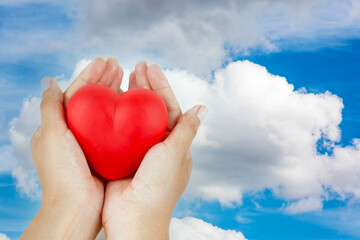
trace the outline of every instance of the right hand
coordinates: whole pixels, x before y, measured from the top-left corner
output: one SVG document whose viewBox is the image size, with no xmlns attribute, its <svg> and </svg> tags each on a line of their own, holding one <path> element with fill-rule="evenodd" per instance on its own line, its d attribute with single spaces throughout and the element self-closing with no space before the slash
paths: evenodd
<svg viewBox="0 0 360 240">
<path fill-rule="evenodd" d="M 200 119 L 206 116 L 207 110 L 205 106 L 196 106 L 192 108 L 183 115 L 172 90 L 165 76 L 160 68 L 156 64 L 148 67 L 145 62 L 141 62 L 136 65 L 135 70 L 130 76 L 129 83 L 129 89 L 140 87 L 146 88 L 152 90 L 161 96 L 166 103 L 169 116 L 165 140 L 155 145 L 148 151 L 136 173 L 132 176 L 115 181 L 109 181 L 106 186 L 104 207 L 103 208 L 102 222 L 106 233 L 107 239 L 169 239 L 169 226 L 174 207 L 184 191 L 189 181 L 192 168 L 192 158 L 190 152 L 190 147 L 200 125 Z"/>
</svg>

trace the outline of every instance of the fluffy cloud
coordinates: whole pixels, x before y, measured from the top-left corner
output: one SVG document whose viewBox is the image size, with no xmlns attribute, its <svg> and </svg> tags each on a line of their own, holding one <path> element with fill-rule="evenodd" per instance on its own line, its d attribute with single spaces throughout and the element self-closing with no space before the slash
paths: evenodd
<svg viewBox="0 0 360 240">
<path fill-rule="evenodd" d="M 13 119 L 10 123 L 9 138 L 12 145 L 11 153 L 17 159 L 13 163 L 12 175 L 15 177 L 17 183 L 16 185 L 19 192 L 31 198 L 36 199 L 40 198 L 40 192 L 39 185 L 32 158 L 29 142 L 32 135 L 40 123 L 40 99 L 35 97 L 31 98 L 25 99 L 19 116 Z"/>
<path fill-rule="evenodd" d="M 5 235 L 6 234 L 0 233 L 0 240 L 10 240 L 10 238 Z"/>
<path fill-rule="evenodd" d="M 239 61 L 230 64 L 226 67 L 215 72 L 213 81 L 206 81 L 183 70 L 167 70 L 166 73 L 183 110 L 189 109 L 193 104 L 200 103 L 207 105 L 210 109 L 210 113 L 200 130 L 192 148 L 194 159 L 194 170 L 187 192 L 188 196 L 218 201 L 227 206 L 241 204 L 243 194 L 271 189 L 274 194 L 288 202 L 284 210 L 291 214 L 321 209 L 323 200 L 334 198 L 360 198 L 360 143 L 355 139 L 352 146 L 343 147 L 335 145 L 341 139 L 341 132 L 339 128 L 342 118 L 341 112 L 343 108 L 342 100 L 329 92 L 319 94 L 307 93 L 304 88 L 297 90 L 282 77 L 271 74 L 263 67 L 248 61 Z M 18 164 L 14 167 L 13 174 L 18 180 L 18 188 L 30 196 L 37 188 L 28 142 L 40 121 L 39 116 L 39 98 L 25 99 L 20 116 L 11 121 L 10 138 Z M 318 143 L 333 151 L 332 155 L 317 153 Z M 89 61 L 81 60 L 78 64 L 72 78 L 72 80 Z M 58 80 L 64 90 L 71 81 L 61 80 L 61 75 Z M 128 79 L 125 77 L 124 87 Z"/>
<path fill-rule="evenodd" d="M 187 194 L 209 200 L 217 200 L 226 205 L 241 204 L 242 193 L 261 191 L 269 188 L 279 197 L 290 202 L 286 210 L 290 214 L 322 209 L 322 200 L 341 196 L 343 199 L 349 197 L 359 198 L 360 182 L 359 140 L 354 140 L 354 145 L 346 147 L 336 146 L 341 136 L 339 125 L 342 119 L 341 112 L 343 108 L 342 100 L 329 92 L 319 94 L 307 93 L 304 88 L 297 90 L 282 77 L 271 74 L 263 67 L 247 61 L 230 63 L 226 68 L 214 72 L 215 79 L 211 84 L 183 71 L 166 71 L 182 107 L 186 109 L 196 102 L 203 103 L 210 108 L 209 118 L 205 122 L 193 147 L 194 163 L 194 170 Z M 318 143 L 333 151 L 333 155 L 317 153 Z"/>
<path fill-rule="evenodd" d="M 193 239 L 204 240 L 220 240 L 218 239 L 227 240 L 246 240 L 243 234 L 234 230 L 225 230 L 217 227 L 205 222 L 200 219 L 189 217 L 181 219 L 173 218 L 170 225 L 170 239 L 175 240 L 189 240 Z"/>
<path fill-rule="evenodd" d="M 338 32 L 344 37 L 355 34 L 355 32 L 348 33 L 347 28 L 358 29 L 360 17 L 358 13 L 360 9 L 357 1 L 335 1 L 331 0 L 301 1 L 271 1 L 267 0 L 245 1 L 226 0 L 222 1 L 180 1 L 172 0 L 164 2 L 153 0 L 146 0 L 134 2 L 129 0 L 118 1 L 112 0 L 104 4 L 93 0 L 79 3 L 77 13 L 78 32 L 88 40 L 84 43 L 91 46 L 95 45 L 109 54 L 123 55 L 128 60 L 135 54 L 138 59 L 139 56 L 159 62 L 166 66 L 185 68 L 194 73 L 207 73 L 219 67 L 227 58 L 229 52 L 236 55 L 246 55 L 254 48 L 267 52 L 276 51 L 290 43 L 294 47 L 302 43 L 311 43 L 316 45 L 318 39 L 329 38 L 332 40 L 326 42 L 330 44 L 337 40 Z"/>
<path fill-rule="evenodd" d="M 329 157 L 324 160 L 326 162 L 328 171 L 324 178 L 325 186 L 338 195 L 339 199 L 344 199 L 348 197 L 354 197 L 360 200 L 360 139 L 353 139 L 353 145 L 344 147 L 338 146 L 334 148 L 333 156 Z"/>
<path fill-rule="evenodd" d="M 360 3 L 356 0 L 343 1 L 333 0 L 310 0 L 302 1 L 288 0 L 272 1 L 268 0 L 238 1 L 234 0 L 214 1 L 141 0 L 136 2 L 129 0 L 110 0 L 105 4 L 95 0 L 83 1 L 54 0 L 49 4 L 45 4 L 43 0 L 34 0 L 28 1 L 0 1 L 10 13 L 22 9 L 20 4 L 43 3 L 46 7 L 29 9 L 30 13 L 23 11 L 6 17 L 0 31 L 5 36 L 0 41 L 0 49 L 5 53 L 3 60 L 26 58 L 34 53 L 61 53 L 62 64 L 64 55 L 72 59 L 79 56 L 92 56 L 100 54 L 119 57 L 124 66 L 131 67 L 140 57 L 159 63 L 163 66 L 183 68 L 198 74 L 208 74 L 229 60 L 228 56 L 248 55 L 253 49 L 257 51 L 270 52 L 289 47 L 294 48 L 309 46 L 322 47 L 326 45 L 341 44 L 342 40 L 359 36 L 360 17 Z M 55 27 L 47 19 L 51 17 L 63 22 Z M 39 14 L 34 15 L 35 9 Z"/>
</svg>

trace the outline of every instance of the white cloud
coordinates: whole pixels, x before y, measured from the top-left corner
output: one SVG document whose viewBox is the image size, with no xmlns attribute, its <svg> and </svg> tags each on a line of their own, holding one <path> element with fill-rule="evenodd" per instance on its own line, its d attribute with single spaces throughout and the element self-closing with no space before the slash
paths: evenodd
<svg viewBox="0 0 360 240">
<path fill-rule="evenodd" d="M 21 166 L 18 167 L 13 169 L 12 174 L 12 175 L 16 180 L 16 187 L 20 194 L 22 196 L 37 200 L 40 199 L 41 195 L 40 187 L 37 175 L 35 171 L 33 170 L 27 170 L 25 169 Z"/>
<path fill-rule="evenodd" d="M 343 102 L 340 98 L 328 92 L 320 94 L 307 93 L 304 87 L 298 91 L 282 77 L 271 74 L 263 67 L 248 61 L 239 61 L 215 72 L 213 84 L 185 71 L 167 69 L 166 73 L 183 110 L 189 109 L 193 104 L 200 103 L 207 105 L 210 109 L 210 113 L 200 130 L 192 148 L 194 159 L 194 168 L 191 180 L 186 194 L 191 197 L 199 197 L 209 201 L 216 200 L 227 206 L 235 206 L 241 204 L 243 194 L 271 189 L 276 196 L 289 202 L 285 210 L 289 213 L 297 213 L 322 209 L 322 200 L 336 198 L 360 198 L 360 145 L 358 140 L 354 140 L 354 145 L 345 147 L 335 146 L 341 136 L 339 125 L 342 119 Z M 39 98 L 25 99 L 20 116 L 11 121 L 10 138 L 18 164 L 14 167 L 13 174 L 18 180 L 18 188 L 27 194 L 33 194 L 37 187 L 28 142 L 40 121 L 39 117 Z M 317 152 L 317 143 L 322 139 L 327 148 L 335 150 L 332 156 L 322 155 Z M 82 60 L 77 65 L 74 76 L 87 64 L 89 60 Z M 60 75 L 58 79 L 63 89 L 69 85 L 70 81 L 62 80 Z M 127 77 L 130 71 L 125 71 L 126 75 L 123 86 L 127 86 Z"/>
<path fill-rule="evenodd" d="M 302 1 L 288 0 L 272 1 L 268 0 L 242 1 L 231 0 L 217 1 L 182 1 L 170 0 L 163 2 L 152 0 L 133 1 L 129 0 L 111 0 L 104 4 L 94 0 L 84 1 L 63 1 L 55 0 L 46 5 L 60 19 L 65 20 L 63 24 L 54 27 L 47 22 L 48 13 L 34 15 L 30 14 L 23 16 L 24 19 L 7 16 L 0 31 L 4 36 L 0 45 L 0 50 L 7 53 L 0 59 L 6 61 L 25 58 L 35 53 L 61 53 L 63 63 L 65 55 L 71 59 L 80 56 L 92 57 L 102 53 L 108 56 L 117 56 L 125 67 L 130 68 L 141 58 L 169 67 L 180 67 L 197 74 L 207 74 L 220 67 L 224 61 L 228 61 L 229 53 L 236 55 L 246 55 L 254 49 L 264 52 L 277 51 L 286 48 L 300 48 L 305 46 L 320 47 L 342 44 L 344 39 L 359 37 L 360 5 L 357 0 L 342 1 L 334 0 L 310 0 Z M 0 1 L 0 5 L 11 7 L 16 11 L 14 7 L 28 2 L 18 0 L 16 1 Z M 32 0 L 31 2 L 42 2 L 42 0 Z M 59 8 L 63 11 L 53 10 Z"/>
<path fill-rule="evenodd" d="M 35 97 L 29 99 L 25 99 L 19 117 L 13 119 L 10 123 L 9 137 L 12 147 L 11 152 L 16 159 L 16 163 L 13 164 L 12 173 L 16 180 L 16 186 L 20 193 L 24 194 L 29 197 L 35 199 L 40 199 L 40 189 L 33 162 L 29 143 L 32 135 L 34 133 L 40 122 L 40 99 Z"/>
<path fill-rule="evenodd" d="M 0 233 L 0 240 L 10 240 L 10 238 L 5 235 L 6 234 Z"/>
<path fill-rule="evenodd" d="M 322 199 L 328 199 L 339 196 L 359 198 L 360 180 L 359 141 L 355 141 L 353 146 L 344 147 L 338 146 L 334 147 L 341 137 L 341 132 L 339 128 L 342 118 L 341 112 L 343 108 L 342 100 L 329 92 L 321 94 L 307 93 L 303 88 L 298 91 L 282 77 L 272 75 L 263 67 L 247 61 L 232 63 L 224 69 L 216 71 L 213 84 L 208 83 L 184 71 L 166 71 L 183 109 L 188 109 L 193 103 L 202 103 L 210 107 L 210 114 L 201 129 L 192 149 L 194 158 L 194 171 L 186 194 L 209 200 L 216 200 L 225 205 L 241 204 L 242 193 L 271 189 L 279 198 L 292 202 L 287 211 L 293 213 L 322 209 Z M 334 156 L 322 155 L 317 152 L 317 142 L 322 139 L 327 148 L 334 148 Z"/>
<path fill-rule="evenodd" d="M 329 189 L 339 195 L 340 199 L 343 199 L 352 196 L 360 200 L 360 139 L 353 139 L 353 145 L 344 147 L 338 146 L 334 148 L 334 152 L 333 156 L 328 158 L 325 160 L 327 165 L 328 171 L 324 177 L 324 181 Z"/>
<path fill-rule="evenodd" d="M 236 55 L 246 55 L 253 49 L 270 52 L 289 47 L 297 48 L 302 45 L 323 46 L 342 43 L 340 38 L 351 38 L 359 36 L 360 8 L 357 1 L 317 0 L 298 1 L 290 0 L 272 1 L 268 0 L 244 1 L 229 0 L 221 1 L 181 1 L 171 0 L 161 3 L 156 0 L 146 0 L 134 2 L 130 0 L 118 1 L 114 0 L 108 1 L 106 5 L 92 0 L 88 1 L 78 1 L 76 20 L 77 30 L 81 40 L 81 46 L 87 46 L 87 51 L 92 51 L 93 46 L 97 46 L 96 51 L 100 50 L 105 53 L 118 56 L 129 68 L 138 58 L 143 58 L 160 63 L 164 66 L 184 68 L 196 74 L 205 74 L 221 66 L 222 62 L 227 61 L 229 52 Z M 319 39 L 328 39 L 320 42 Z"/>
<path fill-rule="evenodd" d="M 190 240 L 194 239 L 203 240 L 246 240 L 243 234 L 234 230 L 225 230 L 212 225 L 209 223 L 207 223 L 200 219 L 190 217 L 186 217 L 182 219 L 174 218 L 173 217 L 170 226 L 170 240 Z"/>
<path fill-rule="evenodd" d="M 30 170 L 34 170 L 29 142 L 32 135 L 38 126 L 40 122 L 40 99 L 35 97 L 24 100 L 22 108 L 19 117 L 13 118 L 10 124 L 9 137 L 13 147 L 15 155 L 20 159 L 23 159 L 23 165 L 25 169 Z"/>
<path fill-rule="evenodd" d="M 318 210 L 322 209 L 323 205 L 322 200 L 321 198 L 313 197 L 308 197 L 310 198 L 305 198 L 291 204 L 284 210 L 290 214 L 294 214 L 307 212 L 311 211 Z"/>
</svg>

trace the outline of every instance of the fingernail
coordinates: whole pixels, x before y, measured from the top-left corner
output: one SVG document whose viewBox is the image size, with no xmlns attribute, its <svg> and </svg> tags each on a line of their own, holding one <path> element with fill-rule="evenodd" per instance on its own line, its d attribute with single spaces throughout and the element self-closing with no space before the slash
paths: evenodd
<svg viewBox="0 0 360 240">
<path fill-rule="evenodd" d="M 209 111 L 208 112 L 208 108 L 204 106 L 201 106 L 198 110 L 196 114 L 197 114 L 197 116 L 200 121 L 201 124 L 207 116 Z"/>
<path fill-rule="evenodd" d="M 51 84 L 51 79 L 48 77 L 44 77 L 41 81 L 41 91 L 43 92 L 50 88 Z"/>
<path fill-rule="evenodd" d="M 98 57 L 102 59 L 105 61 L 108 59 L 104 56 L 102 55 Z"/>
</svg>

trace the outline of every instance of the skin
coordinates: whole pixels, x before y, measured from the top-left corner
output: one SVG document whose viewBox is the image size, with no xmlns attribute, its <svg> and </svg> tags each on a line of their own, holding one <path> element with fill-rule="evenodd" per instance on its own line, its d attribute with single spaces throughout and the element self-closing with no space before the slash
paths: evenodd
<svg viewBox="0 0 360 240">
<path fill-rule="evenodd" d="M 123 75 L 123 71 L 115 59 L 110 58 L 106 61 L 101 58 L 96 58 L 79 75 L 67 90 L 63 94 L 54 79 L 50 79 L 50 87 L 42 94 L 41 111 L 41 124 L 34 134 L 30 142 L 32 153 L 42 190 L 42 205 L 39 211 L 27 228 L 20 239 L 94 239 L 103 225 L 107 239 L 169 239 L 169 225 L 172 213 L 177 202 L 186 188 L 190 177 L 192 166 L 192 158 L 189 150 L 200 123 L 197 113 L 205 106 L 195 106 L 183 115 L 166 77 L 157 65 L 147 66 L 146 62 L 139 62 L 135 67 L 135 71 L 131 73 L 129 80 L 129 89 L 140 87 L 146 88 L 154 91 L 160 95 L 166 103 L 169 115 L 167 129 L 163 141 L 153 146 L 145 156 L 137 172 L 133 175 L 120 180 L 107 182 L 91 170 L 80 147 L 71 131 L 67 126 L 65 119 L 66 108 L 71 97 L 79 88 L 88 84 L 102 84 L 109 87 L 118 93 L 122 93 L 120 87 Z"/>
</svg>

